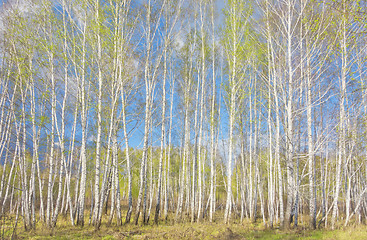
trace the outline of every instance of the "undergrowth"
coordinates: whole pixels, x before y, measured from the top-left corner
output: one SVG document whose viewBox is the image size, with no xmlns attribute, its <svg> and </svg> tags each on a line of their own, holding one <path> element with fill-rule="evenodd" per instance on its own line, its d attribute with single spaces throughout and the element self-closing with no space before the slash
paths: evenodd
<svg viewBox="0 0 367 240">
<path fill-rule="evenodd" d="M 181 223 L 175 223 L 172 221 L 160 221 L 158 225 L 151 223 L 145 225 L 141 223 L 137 225 L 131 223 L 118 226 L 114 223 L 110 225 L 103 221 L 99 230 L 96 230 L 94 226 L 88 224 L 87 220 L 85 227 L 75 226 L 71 226 L 67 216 L 60 216 L 57 223 L 56 227 L 52 229 L 38 222 L 36 229 L 29 231 L 24 231 L 21 220 L 19 222 L 16 231 L 16 235 L 13 235 L 13 239 L 106 239 L 184 239 L 272 239 L 345 239 L 349 239 L 358 240 L 367 239 L 367 231 L 365 225 L 355 225 L 331 231 L 327 229 L 310 230 L 307 226 L 300 226 L 287 230 L 281 230 L 277 227 L 270 229 L 264 226 L 261 220 L 255 223 L 246 220 L 241 223 L 238 221 L 234 221 L 230 224 L 223 224 L 221 220 L 212 223 L 205 221 L 198 223 L 191 223 L 187 222 Z M 3 222 L 2 229 L 7 225 L 7 229 L 11 229 L 10 226 L 14 226 L 8 218 L 7 222 Z M 2 235 L 2 239 L 11 239 L 12 235 Z"/>
</svg>

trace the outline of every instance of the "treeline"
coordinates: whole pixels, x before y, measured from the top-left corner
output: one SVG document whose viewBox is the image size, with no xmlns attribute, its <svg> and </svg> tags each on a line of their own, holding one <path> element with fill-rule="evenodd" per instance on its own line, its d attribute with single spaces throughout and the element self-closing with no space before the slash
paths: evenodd
<svg viewBox="0 0 367 240">
<path fill-rule="evenodd" d="M 7 1 L 1 7 L 0 136 L 1 183 L 0 188 L 1 215 L 14 214 L 21 216 L 26 230 L 35 228 L 37 223 L 55 227 L 60 214 L 65 215 L 72 225 L 92 224 L 99 229 L 103 216 L 109 224 L 161 222 L 166 221 L 222 221 L 229 223 L 234 220 L 262 221 L 265 226 L 287 228 L 300 223 L 314 229 L 318 227 L 335 227 L 352 222 L 365 223 L 367 214 L 367 163 L 366 159 L 367 67 L 367 2 L 352 0 L 260 0 L 229 0 L 225 3 L 212 0 L 151 0 L 141 1 L 119 0 L 56 0 Z"/>
</svg>

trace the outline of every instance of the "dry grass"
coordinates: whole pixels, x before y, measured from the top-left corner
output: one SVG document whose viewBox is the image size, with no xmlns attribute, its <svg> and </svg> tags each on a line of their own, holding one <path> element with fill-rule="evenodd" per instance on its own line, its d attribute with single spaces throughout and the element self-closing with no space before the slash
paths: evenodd
<svg viewBox="0 0 367 240">
<path fill-rule="evenodd" d="M 367 239 L 367 231 L 365 225 L 359 225 L 333 231 L 329 230 L 310 230 L 305 227 L 300 227 L 290 230 L 266 229 L 263 224 L 259 222 L 255 224 L 248 221 L 242 223 L 234 222 L 228 225 L 223 224 L 220 220 L 214 223 L 205 222 L 201 223 L 185 223 L 175 224 L 172 222 L 162 222 L 158 225 L 151 224 L 143 225 L 138 225 L 130 224 L 119 226 L 115 224 L 108 226 L 106 222 L 103 222 L 101 227 L 98 231 L 92 226 L 87 224 L 83 227 L 71 226 L 67 217 L 60 216 L 56 228 L 51 229 L 38 223 L 37 228 L 28 232 L 24 231 L 21 221 L 19 222 L 15 235 L 17 239 L 112 239 L 205 239 L 299 239 L 351 239 L 356 240 L 361 239 Z M 7 234 L 4 238 L 11 238 Z"/>
</svg>

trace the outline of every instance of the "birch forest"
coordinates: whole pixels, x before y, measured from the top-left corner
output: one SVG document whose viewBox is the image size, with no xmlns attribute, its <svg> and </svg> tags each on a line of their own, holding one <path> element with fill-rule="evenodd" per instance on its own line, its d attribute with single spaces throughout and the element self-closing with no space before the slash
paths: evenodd
<svg viewBox="0 0 367 240">
<path fill-rule="evenodd" d="M 71 226 L 92 226 L 97 230 L 104 225 L 157 225 L 191 223 L 218 223 L 228 225 L 245 221 L 261 224 L 267 228 L 291 229 L 300 226 L 310 229 L 338 229 L 345 226 L 367 224 L 367 0 L 52 0 L 2 0 L 0 10 L 0 220 L 10 217 L 27 232 L 39 227 L 54 228 L 62 221 Z"/>
</svg>

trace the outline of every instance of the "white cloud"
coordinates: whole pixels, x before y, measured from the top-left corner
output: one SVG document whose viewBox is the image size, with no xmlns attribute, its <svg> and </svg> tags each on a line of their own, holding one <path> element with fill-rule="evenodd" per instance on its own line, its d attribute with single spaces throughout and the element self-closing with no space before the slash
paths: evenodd
<svg viewBox="0 0 367 240">
<path fill-rule="evenodd" d="M 81 29 L 85 28 L 84 27 L 86 17 L 86 12 L 83 8 L 82 6 L 75 4 L 70 5 L 72 6 L 72 18 L 75 22 L 77 26 Z"/>
<path fill-rule="evenodd" d="M 94 134 L 92 134 L 88 137 L 87 142 L 95 142 L 96 140 L 96 136 L 95 138 Z"/>
<path fill-rule="evenodd" d="M 185 43 L 184 37 L 182 33 L 178 33 L 175 38 L 174 41 L 175 48 L 176 47 L 179 49 L 177 50 L 181 50 L 183 47 Z"/>
<path fill-rule="evenodd" d="M 3 36 L 3 32 L 5 29 L 5 22 L 7 18 L 12 16 L 15 12 L 16 13 L 21 16 L 26 17 L 30 15 L 39 11 L 39 5 L 35 4 L 30 0 L 8 0 L 7 2 L 2 4 L 1 6 L 0 13 L 0 31 L 1 36 Z"/>
<path fill-rule="evenodd" d="M 17 11 L 18 9 L 20 13 L 24 14 L 32 12 L 35 10 L 35 6 L 31 1 L 23 0 L 20 1 L 18 0 L 16 5 Z"/>
<path fill-rule="evenodd" d="M 29 0 L 10 0 L 8 1 L 2 5 L 2 15 L 4 14 L 8 14 L 12 13 L 16 11 L 20 14 L 22 14 L 26 15 L 30 13 L 34 13 L 38 10 L 39 6 L 38 6 L 31 1 Z"/>
</svg>

